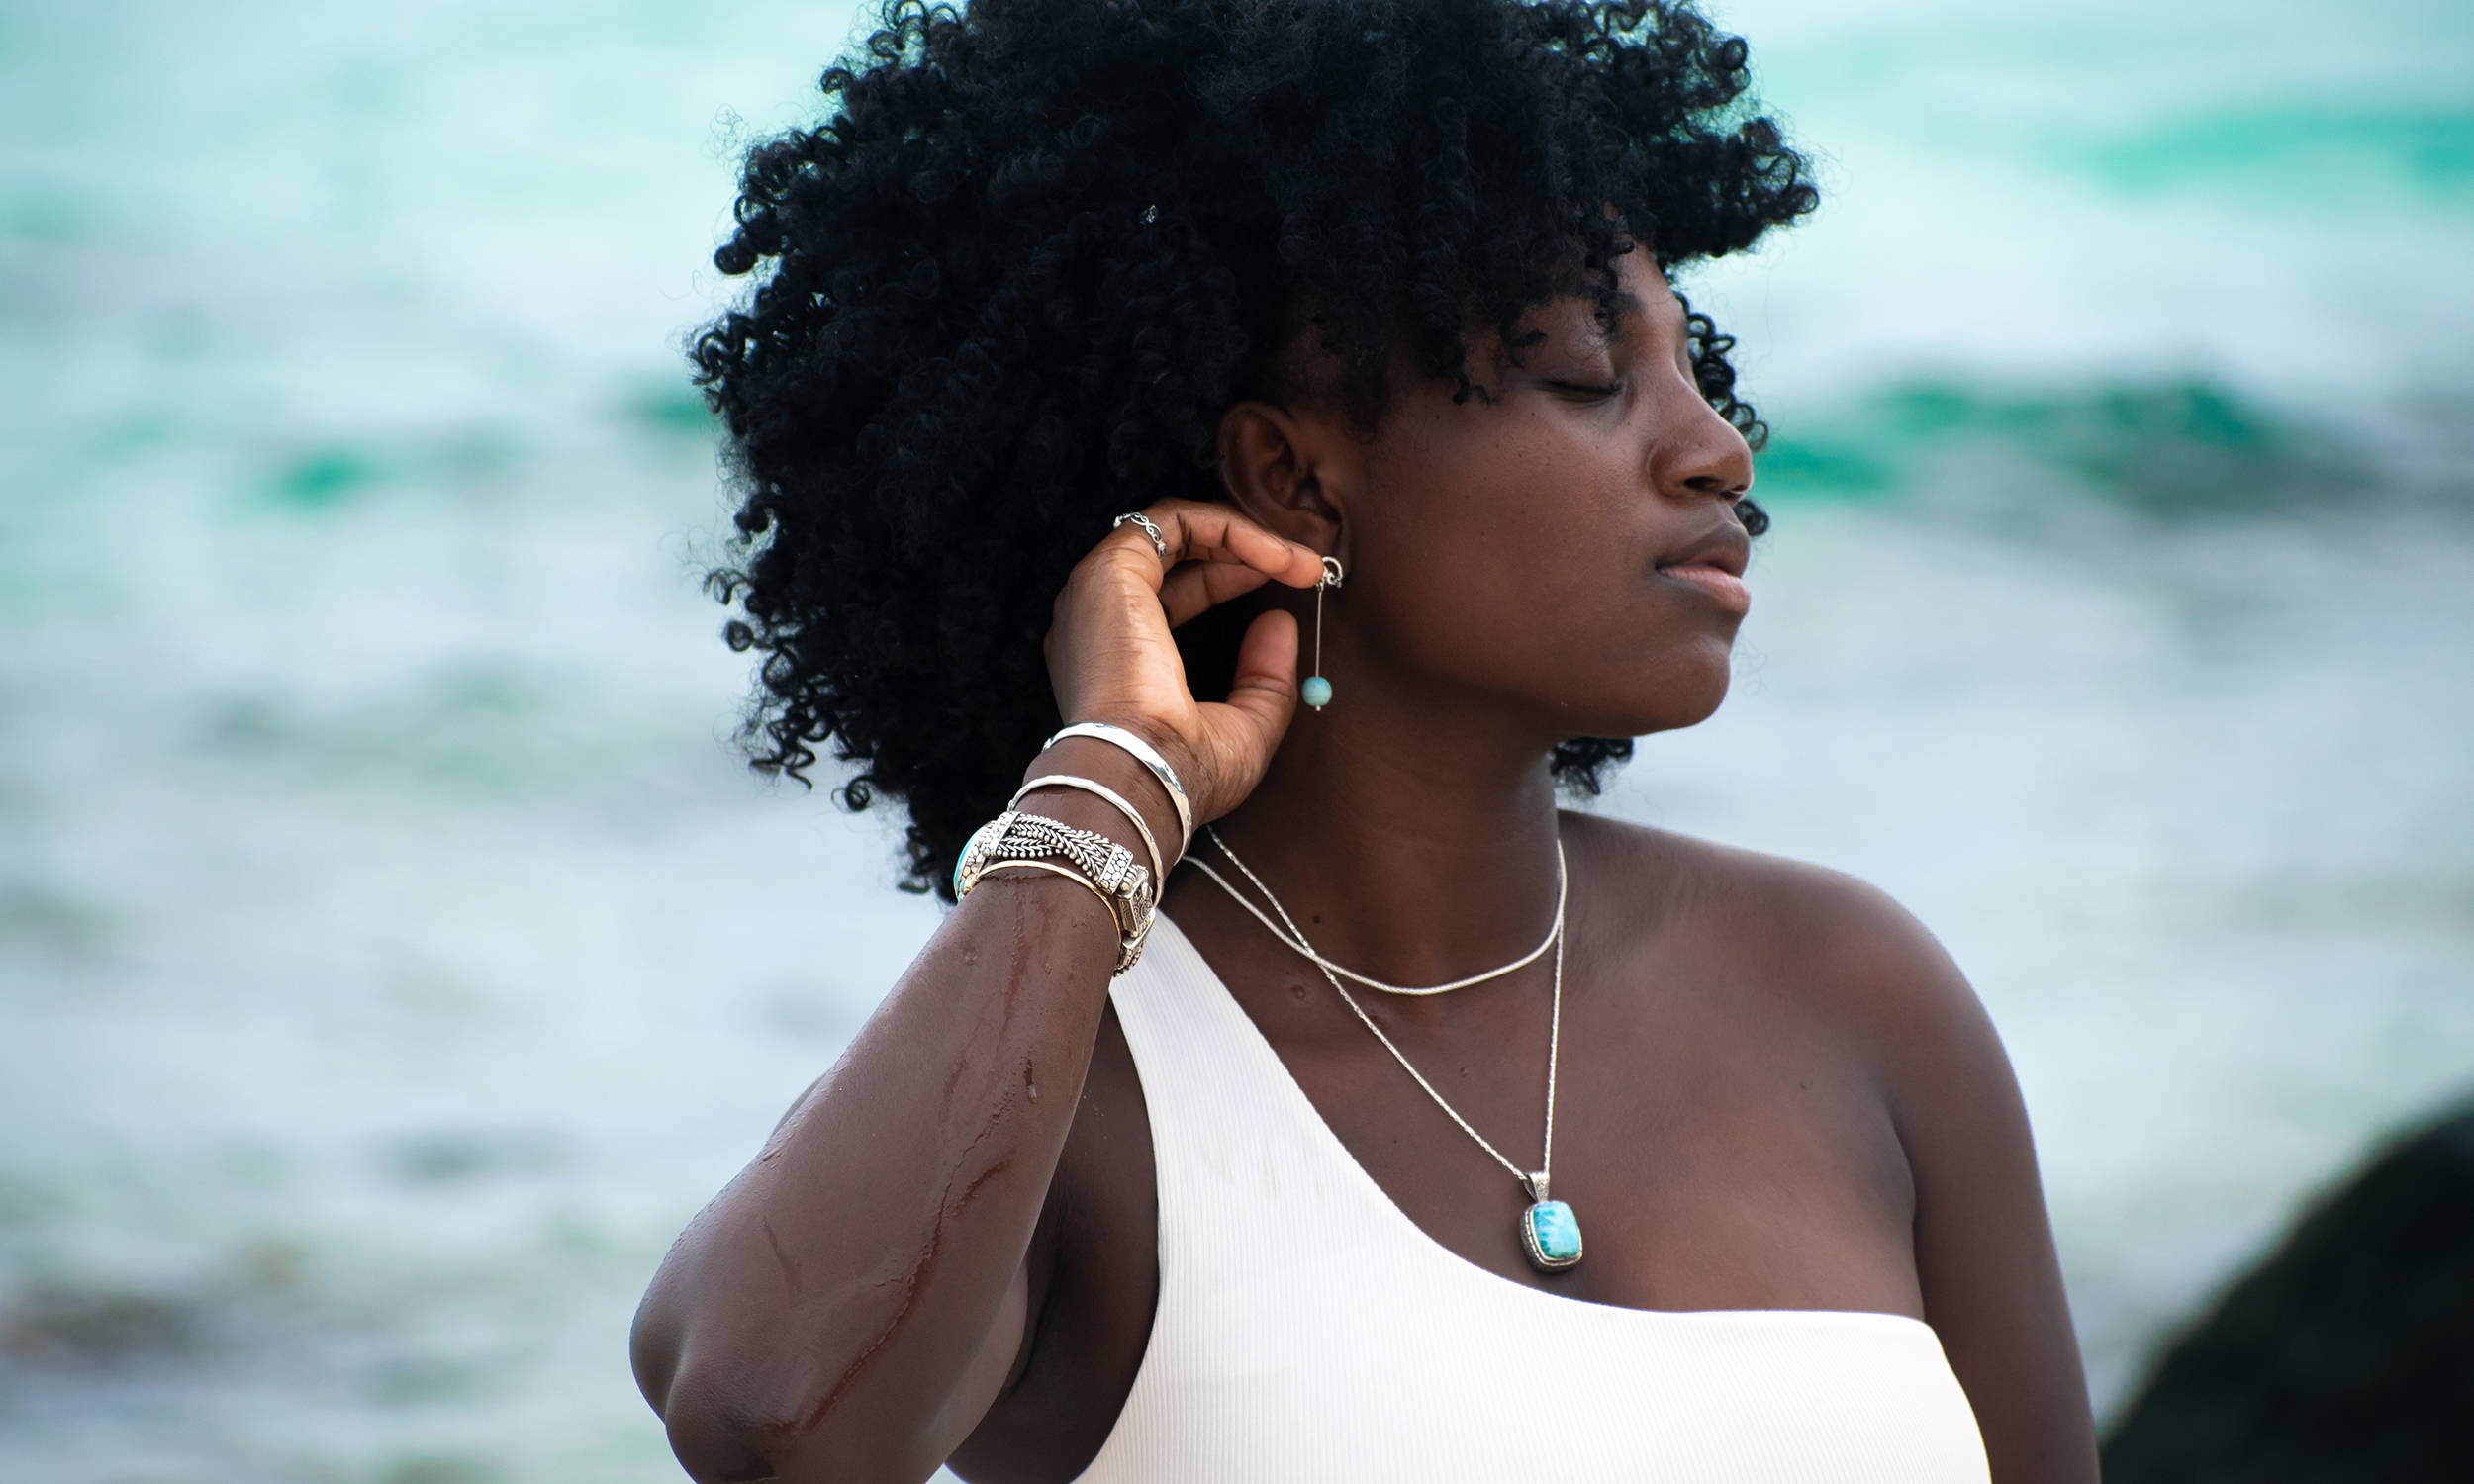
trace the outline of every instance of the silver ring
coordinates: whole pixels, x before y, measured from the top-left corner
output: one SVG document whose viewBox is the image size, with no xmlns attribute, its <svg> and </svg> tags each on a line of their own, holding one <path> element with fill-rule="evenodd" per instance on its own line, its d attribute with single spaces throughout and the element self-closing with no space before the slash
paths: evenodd
<svg viewBox="0 0 2474 1484">
<path fill-rule="evenodd" d="M 1163 563 L 1168 562 L 1168 553 L 1164 535 L 1153 521 L 1140 512 L 1129 512 L 1116 516 L 1111 525 L 1112 530 L 1130 521 L 1138 525 L 1150 540 Z"/>
</svg>

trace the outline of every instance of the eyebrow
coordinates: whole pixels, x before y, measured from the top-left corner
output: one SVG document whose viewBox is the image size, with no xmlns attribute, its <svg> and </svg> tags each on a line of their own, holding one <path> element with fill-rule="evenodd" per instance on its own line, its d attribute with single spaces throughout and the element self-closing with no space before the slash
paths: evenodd
<svg viewBox="0 0 2474 1484">
<path fill-rule="evenodd" d="M 1631 319 L 1646 323 L 1650 320 L 1649 306 L 1643 298 L 1628 289 L 1615 289 L 1608 304 L 1616 311 L 1615 323 L 1606 333 L 1609 339 L 1621 338 L 1624 332 L 1624 320 Z M 1687 311 L 1683 313 L 1685 339 L 1689 338 L 1689 320 Z M 1575 297 L 1590 297 L 1595 293 L 1593 289 L 1580 291 Z M 1681 310 L 1680 301 L 1673 301 Z"/>
</svg>

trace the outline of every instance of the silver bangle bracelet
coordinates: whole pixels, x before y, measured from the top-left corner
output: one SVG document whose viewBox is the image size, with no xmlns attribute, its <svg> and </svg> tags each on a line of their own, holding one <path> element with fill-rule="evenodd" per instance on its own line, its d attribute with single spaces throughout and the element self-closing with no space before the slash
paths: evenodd
<svg viewBox="0 0 2474 1484">
<path fill-rule="evenodd" d="M 1190 845 L 1194 827 L 1190 803 L 1184 787 L 1173 768 L 1150 743 L 1128 729 L 1105 722 L 1084 722 L 1067 726 L 1048 738 L 1041 751 L 1071 736 L 1085 736 L 1112 743 L 1132 756 L 1157 778 L 1168 791 L 1179 820 L 1182 837 L 1179 854 L 1181 859 Z"/>
<path fill-rule="evenodd" d="M 1118 808 L 1132 824 L 1147 852 L 1154 881 L 1162 880 L 1162 859 L 1153 834 L 1135 807 L 1113 790 L 1091 780 L 1074 775 L 1053 774 L 1038 776 L 1025 783 L 1007 802 L 1007 808 L 1016 808 L 1025 794 L 1044 787 L 1066 787 L 1094 793 Z"/>
</svg>

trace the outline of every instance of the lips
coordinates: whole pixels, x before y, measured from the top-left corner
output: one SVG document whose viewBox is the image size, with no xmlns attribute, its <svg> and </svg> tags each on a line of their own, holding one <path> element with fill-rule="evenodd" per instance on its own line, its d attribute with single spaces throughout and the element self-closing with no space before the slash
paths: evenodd
<svg viewBox="0 0 2474 1484">
<path fill-rule="evenodd" d="M 1731 520 L 1706 531 L 1676 551 L 1663 557 L 1658 565 L 1662 572 L 1688 567 L 1709 567 L 1735 578 L 1741 579 L 1749 563 L 1750 537 L 1740 523 Z"/>
<path fill-rule="evenodd" d="M 1740 524 L 1731 520 L 1724 525 L 1711 528 L 1662 560 L 1657 568 L 1660 576 L 1696 589 L 1713 599 L 1721 607 L 1741 617 L 1749 612 L 1751 598 L 1742 576 L 1749 561 L 1750 537 Z"/>
<path fill-rule="evenodd" d="M 1704 564 L 1660 567 L 1659 576 L 1699 590 L 1712 598 L 1724 608 L 1740 616 L 1748 614 L 1751 602 L 1749 588 L 1739 577 L 1714 565 Z"/>
</svg>

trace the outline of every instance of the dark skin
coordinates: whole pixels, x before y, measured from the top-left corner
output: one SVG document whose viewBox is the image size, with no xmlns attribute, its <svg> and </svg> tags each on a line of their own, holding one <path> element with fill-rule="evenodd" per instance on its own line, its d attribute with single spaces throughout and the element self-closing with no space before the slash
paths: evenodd
<svg viewBox="0 0 2474 1484">
<path fill-rule="evenodd" d="M 1461 404 L 1397 356 L 1394 407 L 1370 442 L 1314 401 L 1239 403 L 1221 422 L 1222 483 L 1241 519 L 1294 545 L 1179 567 L 1153 599 L 1175 622 L 1217 601 L 1260 606 L 1225 724 L 1206 737 L 1189 713 L 1147 732 L 1172 751 L 1221 835 L 1275 890 L 1322 955 L 1396 984 L 1438 983 L 1520 957 L 1552 922 L 1558 837 L 1570 864 L 1554 1187 L 1581 1216 L 1588 1258 L 1561 1274 L 1532 1269 L 1516 1240 L 1517 1184 L 1423 1094 L 1315 972 L 1196 870 L 1174 872 L 1162 905 L 1242 1006 L 1351 1155 L 1428 1237 L 1475 1266 L 1562 1298 L 1646 1310 L 1841 1309 L 1907 1315 L 1932 1324 L 1976 1415 L 1996 1484 L 2087 1484 L 2098 1476 L 2092 1421 L 2020 1092 L 1997 1035 L 1968 983 L 1928 932 L 1886 895 L 1843 873 L 1557 808 L 1545 757 L 1562 737 L 1643 735 L 1703 721 L 1725 696 L 1738 612 L 1658 567 L 1693 550 L 1745 551 L 1731 506 L 1752 481 L 1750 449 L 1693 384 L 1680 308 L 1644 250 L 1617 259 L 1631 303 L 1609 335 L 1577 297 L 1540 307 L 1525 324 L 1549 335 L 1514 368 L 1487 335 L 1471 335 L 1473 375 L 1488 392 Z M 853 1294 L 831 1312 L 856 1337 L 792 1404 L 743 1400 L 774 1383 L 744 1384 L 699 1418 L 751 1414 L 698 1478 L 909 1477 L 940 1456 L 975 1484 L 1072 1480 L 1107 1438 L 1143 1358 L 1158 1289 L 1155 1170 L 1140 1082 L 1104 993 L 1081 996 L 1027 1033 L 1012 989 L 1002 1015 L 1027 1085 L 1081 1082 L 1070 1115 L 1009 1103 L 1020 1122 L 945 1130 L 926 1119 L 864 1132 L 885 1168 L 949 1168 L 924 1259 L 824 1276 Z M 1553 955 L 1495 980 L 1427 999 L 1360 992 L 1359 1001 L 1469 1121 L 1517 1162 L 1537 1159 Z M 704 1308 L 765 1309 L 745 1274 L 779 1263 L 789 1299 L 816 1285 L 796 1253 L 847 1248 L 829 1197 L 802 1184 L 761 1211 L 769 1260 L 714 1240 L 711 1258 L 675 1253 L 638 1323 L 638 1373 L 660 1406 L 690 1328 L 670 1290 L 732 1290 Z M 1136 722 L 1167 713 L 1099 636 L 1107 610 L 1144 601 L 1079 570 L 1048 647 L 1063 715 Z M 956 910 L 1012 913 L 977 943 L 1009 943 L 1017 990 L 1041 954 L 1079 953 L 1103 969 L 1114 926 L 1091 893 L 1054 876 L 1004 872 Z M 1348 583 L 1325 597 L 1322 667 L 1336 694 L 1321 713 L 1267 702 L 1288 675 L 1317 552 L 1341 557 Z M 1166 851 L 1180 838 L 1164 792 L 1108 744 L 1071 738 L 1025 772 L 1082 772 L 1136 797 Z M 1080 793 L 1045 789 L 1024 804 L 1132 842 L 1121 815 Z M 818 1088 L 871 1077 L 871 1030 Z M 1158 560 L 1130 528 L 1109 538 L 1121 573 Z M 881 1106 L 890 1093 L 855 1086 L 843 1108 Z M 707 1216 L 729 1233 L 735 1184 Z M 1191 852 L 1244 882 L 1206 840 Z M 975 1107 L 959 1070 L 946 1100 Z"/>
</svg>

